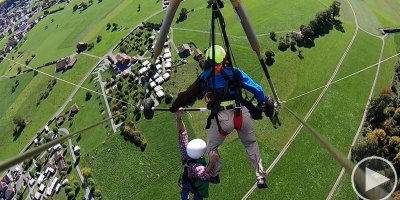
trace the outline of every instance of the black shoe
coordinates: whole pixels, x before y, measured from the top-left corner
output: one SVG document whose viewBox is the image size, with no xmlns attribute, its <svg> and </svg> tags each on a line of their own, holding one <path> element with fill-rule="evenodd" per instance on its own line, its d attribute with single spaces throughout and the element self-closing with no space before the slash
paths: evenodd
<svg viewBox="0 0 400 200">
<path fill-rule="evenodd" d="M 261 179 L 257 179 L 257 187 L 260 188 L 267 188 L 268 187 L 266 181 L 266 179 L 264 178 L 259 178 Z"/>
<path fill-rule="evenodd" d="M 220 183 L 220 179 L 219 175 L 214 176 L 216 177 L 211 177 L 209 181 L 210 183 L 215 184 L 219 184 Z"/>
</svg>

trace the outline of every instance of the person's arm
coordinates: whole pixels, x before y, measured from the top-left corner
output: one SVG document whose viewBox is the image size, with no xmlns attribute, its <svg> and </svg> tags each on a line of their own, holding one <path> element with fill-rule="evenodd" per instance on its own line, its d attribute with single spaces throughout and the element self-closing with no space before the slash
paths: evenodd
<svg viewBox="0 0 400 200">
<path fill-rule="evenodd" d="M 203 93 L 203 91 L 201 87 L 200 80 L 198 77 L 195 82 L 186 89 L 186 91 L 179 93 L 177 97 L 170 108 L 170 111 L 173 113 L 177 112 L 180 107 L 185 107 L 185 106 L 193 104 L 197 99 L 202 97 Z"/>
<path fill-rule="evenodd" d="M 195 178 L 199 178 L 197 179 L 208 181 L 214 177 L 216 173 L 216 162 L 219 156 L 217 152 L 215 151 L 210 151 L 209 156 L 209 161 L 207 166 L 203 166 L 199 164 L 193 164 L 188 167 L 188 172 L 190 176 L 190 177 Z"/>
<path fill-rule="evenodd" d="M 185 126 L 182 119 L 182 109 L 179 109 L 179 111 L 175 113 L 176 119 L 176 123 L 178 131 L 178 140 L 180 153 L 181 159 L 181 163 L 184 164 L 188 159 L 186 148 L 188 144 L 188 137 L 186 131 Z"/>
<path fill-rule="evenodd" d="M 253 81 L 251 77 L 246 74 L 245 72 L 238 68 L 234 68 L 237 70 L 238 70 L 240 78 L 242 83 L 242 87 L 250 92 L 255 95 L 256 100 L 257 98 L 258 103 L 263 103 L 265 100 L 265 95 L 262 87 L 257 83 Z"/>
</svg>

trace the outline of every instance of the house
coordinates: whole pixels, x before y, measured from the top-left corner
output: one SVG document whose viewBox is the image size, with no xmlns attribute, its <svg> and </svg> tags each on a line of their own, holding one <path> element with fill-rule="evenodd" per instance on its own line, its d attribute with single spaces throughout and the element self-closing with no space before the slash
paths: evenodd
<svg viewBox="0 0 400 200">
<path fill-rule="evenodd" d="M 11 183 L 9 184 L 4 196 L 5 196 L 5 200 L 11 200 L 14 196 L 15 194 L 14 183 Z"/>
<path fill-rule="evenodd" d="M 0 182 L 0 193 L 5 193 L 5 191 L 6 191 L 8 186 L 7 185 L 5 182 Z"/>
<path fill-rule="evenodd" d="M 30 179 L 28 183 L 30 185 L 28 186 L 32 186 L 31 187 L 35 184 L 36 180 L 32 178 L 33 179 Z"/>
<path fill-rule="evenodd" d="M 40 200 L 42 195 L 41 194 L 40 192 L 36 192 L 34 196 L 34 199 L 36 200 Z"/>
<path fill-rule="evenodd" d="M 68 56 L 66 57 L 61 59 L 57 61 L 55 69 L 55 72 L 58 72 L 64 70 L 64 69 L 73 67 L 77 61 L 78 60 L 74 57 L 70 57 Z"/>
<path fill-rule="evenodd" d="M 38 185 L 42 184 L 43 181 L 45 176 L 43 175 L 45 174 L 40 174 L 38 180 L 37 178 L 37 183 Z"/>
<path fill-rule="evenodd" d="M 50 130 L 48 126 L 47 125 L 44 127 L 44 131 L 47 133 L 49 133 Z"/>
<path fill-rule="evenodd" d="M 140 69 L 139 72 L 141 74 L 143 74 L 149 70 L 145 67 L 144 67 Z"/>
<path fill-rule="evenodd" d="M 154 80 L 155 80 L 159 77 L 161 76 L 157 73 L 154 73 L 151 78 Z"/>
<path fill-rule="evenodd" d="M 146 60 L 141 64 L 145 67 L 148 67 L 151 63 L 147 60 Z"/>
<path fill-rule="evenodd" d="M 162 90 L 160 90 L 156 92 L 157 97 L 160 98 L 164 97 L 165 94 L 164 93 Z"/>
<path fill-rule="evenodd" d="M 6 182 L 4 183 L 8 184 L 13 180 L 11 174 L 8 173 L 2 178 L 1 182 Z"/>
<path fill-rule="evenodd" d="M 59 151 L 58 150 L 55 154 L 54 159 L 57 163 L 59 160 L 64 158 L 62 153 Z"/>
<path fill-rule="evenodd" d="M 160 77 L 156 79 L 155 82 L 160 85 L 164 82 L 164 79 L 161 77 Z"/>
<path fill-rule="evenodd" d="M 155 88 L 157 84 L 153 81 L 151 83 L 150 81 L 150 86 L 151 88 Z"/>
<path fill-rule="evenodd" d="M 42 193 L 44 192 L 45 188 L 46 188 L 44 184 L 42 184 L 40 185 L 38 190 Z"/>
<path fill-rule="evenodd" d="M 49 185 L 46 191 L 46 194 L 49 196 L 51 196 L 53 193 L 55 187 L 58 182 L 58 178 L 56 177 L 54 177 L 54 178 L 50 184 Z"/>
<path fill-rule="evenodd" d="M 194 51 L 194 59 L 198 61 L 201 60 L 199 59 L 203 57 L 203 55 L 202 51 L 200 49 L 196 48 Z"/>
<path fill-rule="evenodd" d="M 123 53 L 118 53 L 116 56 L 117 63 L 124 65 L 129 65 L 127 64 L 131 63 L 131 57 Z"/>
<path fill-rule="evenodd" d="M 163 87 L 159 85 L 155 87 L 154 90 L 156 92 L 164 89 L 163 88 Z"/>
<path fill-rule="evenodd" d="M 75 154 L 78 154 L 80 151 L 80 147 L 76 145 L 77 146 L 74 146 L 73 150 Z"/>
<path fill-rule="evenodd" d="M 128 70 L 124 70 L 122 73 L 122 76 L 126 78 L 127 77 L 129 76 L 129 71 Z"/>
<path fill-rule="evenodd" d="M 165 65 L 165 69 L 170 69 L 171 67 L 171 62 L 166 62 Z"/>
<path fill-rule="evenodd" d="M 169 48 L 165 48 L 164 51 L 164 53 L 170 53 L 170 49 Z"/>
<path fill-rule="evenodd" d="M 56 144 L 58 145 L 53 146 L 53 149 L 56 151 L 61 150 L 62 147 L 61 144 Z"/>
<path fill-rule="evenodd" d="M 58 161 L 57 164 L 57 168 L 61 171 L 65 170 L 66 168 L 65 164 L 64 159 L 62 159 Z"/>
<path fill-rule="evenodd" d="M 170 76 L 170 74 L 168 73 L 166 73 L 162 75 L 163 79 L 168 80 L 169 80 Z"/>
<path fill-rule="evenodd" d="M 171 57 L 171 53 L 164 53 L 164 57 L 163 55 L 164 59 L 172 58 Z"/>
<path fill-rule="evenodd" d="M 75 105 L 72 105 L 70 110 L 72 114 L 73 112 L 74 114 L 78 112 L 79 110 L 79 108 L 77 104 L 73 104 Z"/>
<path fill-rule="evenodd" d="M 87 48 L 87 44 L 83 42 L 78 42 L 76 47 L 79 52 L 82 51 L 83 51 Z"/>
<path fill-rule="evenodd" d="M 187 58 L 191 53 L 191 49 L 189 45 L 187 44 L 183 44 L 179 46 L 178 49 L 179 53 L 178 53 L 181 58 Z"/>
<path fill-rule="evenodd" d="M 61 184 L 59 182 L 55 188 L 55 192 L 58 193 L 61 187 Z"/>
<path fill-rule="evenodd" d="M 56 122 L 56 125 L 59 126 L 61 126 L 62 125 L 64 121 L 64 117 L 60 116 L 60 118 L 59 116 Z"/>
<path fill-rule="evenodd" d="M 47 173 L 54 174 L 55 170 L 55 169 L 54 165 L 49 162 L 45 165 L 45 173 L 44 171 L 45 175 L 49 174 Z"/>
<path fill-rule="evenodd" d="M 157 70 L 161 69 L 162 67 L 162 65 L 160 64 L 158 64 L 155 66 Z"/>
<path fill-rule="evenodd" d="M 172 62 L 172 59 L 171 58 L 167 58 L 166 60 L 165 58 L 165 62 Z"/>
</svg>

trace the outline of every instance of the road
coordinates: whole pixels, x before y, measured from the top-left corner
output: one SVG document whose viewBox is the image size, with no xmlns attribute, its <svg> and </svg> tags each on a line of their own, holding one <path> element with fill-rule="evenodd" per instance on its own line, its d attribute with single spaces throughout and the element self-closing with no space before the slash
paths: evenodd
<svg viewBox="0 0 400 200">
<path fill-rule="evenodd" d="M 73 164 L 74 162 L 75 169 L 77 172 L 82 183 L 84 183 L 84 178 L 82 174 L 78 164 L 76 164 L 76 157 L 74 153 L 72 141 L 69 137 L 68 141 L 70 150 L 69 150 L 73 159 Z M 92 199 L 90 193 L 89 187 L 86 187 L 85 191 L 85 195 L 86 199 Z M 69 131 L 68 130 L 64 128 L 60 128 L 59 131 L 63 132 L 68 135 L 69 133 Z"/>
<path fill-rule="evenodd" d="M 307 113 L 303 120 L 307 121 L 319 103 L 333 81 L 342 64 L 353 44 L 358 34 L 359 28 L 358 18 L 357 17 L 352 7 L 350 8 L 353 10 L 353 14 L 356 26 L 355 31 L 351 40 L 350 41 L 348 46 L 344 52 L 335 69 L 333 73 L 325 86 L 319 96 L 310 109 Z M 302 129 L 304 124 L 300 124 L 295 131 L 284 147 L 282 149 L 278 155 L 267 169 L 266 172 L 267 174 L 271 171 L 286 152 L 289 147 L 293 142 Z M 254 183 L 254 184 L 250 189 L 242 198 L 242 200 L 244 200 L 248 198 L 256 188 L 258 183 Z"/>
</svg>

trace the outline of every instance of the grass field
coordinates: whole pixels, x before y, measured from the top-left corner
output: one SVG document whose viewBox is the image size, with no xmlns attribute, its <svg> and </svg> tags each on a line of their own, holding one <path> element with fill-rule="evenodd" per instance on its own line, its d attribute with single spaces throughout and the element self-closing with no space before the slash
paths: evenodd
<svg viewBox="0 0 400 200">
<path fill-rule="evenodd" d="M 44 92 L 51 78 L 40 74 L 34 77 L 32 72 L 21 75 L 14 79 L 0 79 L 0 85 L 2 93 L 0 94 L 2 100 L 0 103 L 0 107 L 2 111 L 0 117 L 0 128 L 2 129 L 0 146 L 3 150 L 0 156 L 0 160 L 10 157 L 20 151 L 36 133 L 47 121 L 65 100 L 75 87 L 60 81 L 58 82 L 50 93 L 47 99 L 43 101 L 39 106 L 36 106 L 36 102 L 39 98 L 41 92 Z M 58 77 L 75 83 L 78 83 L 80 79 L 84 76 L 85 72 L 92 67 L 96 60 L 90 57 L 82 56 L 78 56 L 78 61 L 72 69 L 62 74 L 57 74 Z M 28 123 L 27 127 L 26 127 L 18 138 L 13 138 L 13 129 L 12 118 L 15 116 L 22 116 Z M 48 66 L 50 67 L 40 69 L 48 73 L 54 74 L 54 66 Z M 13 94 L 11 92 L 11 87 L 17 79 L 20 83 Z"/>
<path fill-rule="evenodd" d="M 266 198 L 279 199 L 300 199 L 306 197 L 310 199 L 322 199 L 326 197 L 339 172 L 340 168 L 333 159 L 315 141 L 304 129 L 290 147 L 288 151 L 270 174 L 270 190 L 265 192 L 261 191 L 256 191 L 252 199 Z M 325 136 L 331 142 L 343 152 L 346 153 L 349 147 L 360 122 L 364 108 L 370 89 L 375 71 L 371 70 L 359 75 L 338 83 L 332 85 L 318 107 L 308 121 L 313 126 Z M 378 58 L 380 41 L 364 33 L 360 33 L 355 42 L 355 43 L 337 76 L 339 78 L 351 73 L 376 62 Z M 359 58 L 360 53 L 367 56 Z M 370 47 L 366 50 L 367 40 Z"/>
<path fill-rule="evenodd" d="M 176 184 L 180 169 L 175 122 L 171 113 L 157 113 L 152 121 L 140 120 L 138 125 L 148 141 L 147 149 L 143 152 L 117 133 L 108 135 L 111 131 L 108 123 L 93 129 L 74 142 L 82 147 L 81 167 L 88 166 L 92 168 L 97 188 L 102 191 L 103 199 L 149 199 L 162 197 L 166 199 L 178 198 L 179 193 Z M 269 69 L 281 100 L 286 100 L 323 85 L 327 82 L 354 33 L 354 19 L 348 4 L 343 2 L 341 18 L 345 32 L 340 32 L 334 29 L 328 34 L 315 40 L 315 48 L 302 48 L 304 59 L 298 58 L 297 53 L 289 50 L 282 52 L 277 49 L 278 44 L 269 39 L 269 32 L 276 31 L 280 37 L 288 31 L 298 30 L 300 25 L 308 23 L 316 13 L 330 5 L 331 0 L 309 1 L 284 1 L 275 2 L 248 0 L 244 4 L 260 41 L 262 54 L 268 47 L 275 51 L 275 63 Z M 101 35 L 103 39 L 89 53 L 102 57 L 130 28 L 161 9 L 161 3 L 153 1 L 126 1 L 118 0 L 95 3 L 82 13 L 72 11 L 73 3 L 57 14 L 47 17 L 28 33 L 28 39 L 17 51 L 23 51 L 23 55 L 15 60 L 23 63 L 32 53 L 37 55 L 30 64 L 34 66 L 72 54 L 78 41 L 95 42 L 97 36 Z M 256 190 L 250 199 L 325 199 L 339 172 L 340 168 L 332 158 L 303 130 L 269 176 L 269 188 L 265 190 Z M 38 107 L 33 106 L 49 79 L 29 73 L 18 77 L 20 84 L 14 93 L 2 93 L 0 104 L 0 128 L 4 131 L 0 134 L 4 139 L 0 141 L 0 149 L 7 149 L 0 154 L 0 161 L 18 152 L 63 102 L 73 87 L 58 82 L 49 97 Z M 375 72 L 374 68 L 353 77 L 332 85 L 310 119 L 310 124 L 320 131 L 346 155 L 352 139 L 359 124 Z M 239 199 L 245 194 L 255 180 L 254 173 L 236 133 L 232 133 L 220 149 L 223 166 L 220 185 L 210 185 L 210 199 Z M 209 34 L 200 31 L 209 31 L 211 12 L 206 6 L 204 1 L 185 1 L 180 5 L 191 11 L 186 21 L 173 24 L 175 45 L 194 41 L 199 49 L 205 49 L 208 45 Z M 228 34 L 232 35 L 230 41 L 238 65 L 265 89 L 270 94 L 269 88 L 255 55 L 250 48 L 239 21 L 228 3 L 222 11 L 226 20 Z M 288 112 L 281 111 L 280 115 L 283 126 L 276 130 L 266 120 L 253 122 L 262 154 L 265 169 L 277 155 L 299 124 Z M 398 21 L 398 3 L 393 1 L 377 2 L 370 0 L 363 1 L 355 0 L 351 2 L 355 8 L 362 28 L 374 33 L 379 26 L 394 26 Z M 336 77 L 338 79 L 377 62 L 381 44 L 380 40 L 360 31 L 355 42 Z M 72 121 L 65 124 L 71 131 L 78 130 L 104 118 L 108 114 L 101 112 L 104 102 L 100 105 L 95 93 L 90 101 L 85 101 L 85 91 L 80 89 L 66 109 L 76 101 L 81 110 Z M 172 80 L 164 86 L 175 94 L 188 86 L 195 79 L 196 63 L 189 59 L 189 64 L 180 67 L 176 73 L 172 72 Z M 97 60 L 78 55 L 78 64 L 71 70 L 59 76 L 77 84 L 83 75 Z M 206 113 L 192 113 L 193 118 L 185 117 L 190 137 L 206 138 L 205 123 Z M 318 91 L 291 101 L 284 105 L 304 116 L 321 91 Z M 12 116 L 24 114 L 30 122 L 17 141 L 12 141 Z M 388 84 L 392 75 L 393 60 L 383 64 L 376 91 Z M 400 51 L 400 36 L 388 36 L 383 59 Z M 17 65 L 4 61 L 0 66 L 0 75 L 15 75 Z M 353 197 L 346 178 L 337 195 L 338 199 Z M 0 79 L 0 91 L 9 91 L 16 79 Z M 106 23 L 118 23 L 119 29 L 113 32 L 106 30 Z M 153 17 L 151 22 L 160 22 L 163 12 Z M 83 86 L 98 90 L 89 79 Z M 194 107 L 204 107 L 204 101 L 197 101 Z M 52 72 L 54 66 L 43 69 L 47 72 Z M 142 10 L 136 11 L 139 3 Z M 9 57 L 18 54 L 14 52 Z"/>
</svg>

